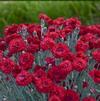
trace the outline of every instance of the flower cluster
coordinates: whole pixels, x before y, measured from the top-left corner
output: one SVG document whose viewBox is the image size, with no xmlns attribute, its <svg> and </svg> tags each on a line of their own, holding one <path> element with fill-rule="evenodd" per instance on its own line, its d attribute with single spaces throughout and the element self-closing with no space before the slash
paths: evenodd
<svg viewBox="0 0 100 101">
<path fill-rule="evenodd" d="M 12 75 L 12 77 L 16 79 L 16 84 L 22 86 L 27 86 L 30 84 L 34 85 L 36 89 L 39 93 L 43 93 L 48 96 L 47 101 L 97 101 L 96 96 L 98 96 L 98 92 L 94 87 L 94 91 L 91 90 L 93 87 L 89 81 L 93 82 L 94 85 L 99 85 L 100 83 L 100 25 L 93 25 L 83 26 L 80 21 L 76 18 L 73 18 L 65 19 L 62 17 L 53 20 L 45 14 L 41 13 L 39 16 L 40 21 L 41 19 L 41 24 L 16 24 L 5 27 L 4 32 L 4 37 L 0 39 L 0 70 L 7 75 Z M 88 90 L 86 94 L 84 96 L 84 92 L 87 88 Z M 92 94 L 96 94 L 95 96 Z"/>
</svg>

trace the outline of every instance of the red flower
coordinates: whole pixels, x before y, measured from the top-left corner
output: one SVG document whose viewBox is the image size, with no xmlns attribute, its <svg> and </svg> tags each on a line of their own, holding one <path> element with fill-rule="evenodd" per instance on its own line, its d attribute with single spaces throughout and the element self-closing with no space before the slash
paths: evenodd
<svg viewBox="0 0 100 101">
<path fill-rule="evenodd" d="M 95 48 L 100 48 L 100 38 L 98 38 L 95 43 Z"/>
<path fill-rule="evenodd" d="M 88 33 L 89 32 L 88 27 L 89 26 L 85 26 L 81 25 L 80 28 L 80 32 L 79 33 L 80 35 L 84 35 Z"/>
<path fill-rule="evenodd" d="M 88 27 L 88 31 L 91 33 L 100 35 L 98 34 L 100 34 L 100 30 L 99 25 L 89 25 Z"/>
<path fill-rule="evenodd" d="M 58 38 L 59 36 L 57 32 L 48 32 L 47 34 L 46 32 L 46 37 L 48 37 L 54 39 L 54 40 Z"/>
<path fill-rule="evenodd" d="M 24 70 L 22 71 L 17 75 L 16 79 L 16 83 L 21 86 L 26 86 L 32 82 L 32 75 L 27 71 Z"/>
<path fill-rule="evenodd" d="M 65 73 L 64 68 L 62 70 L 58 67 L 51 67 L 53 68 L 49 69 L 47 74 L 49 78 L 53 81 L 58 83 L 65 79 L 67 74 L 69 73 Z"/>
<path fill-rule="evenodd" d="M 67 26 L 71 26 L 73 29 L 77 27 L 80 27 L 81 23 L 77 18 L 70 18 L 65 20 L 65 25 Z"/>
<path fill-rule="evenodd" d="M 5 27 L 4 32 L 4 33 L 6 36 L 9 35 L 13 34 L 17 32 L 18 25 L 17 24 L 13 24 L 13 25 Z"/>
<path fill-rule="evenodd" d="M 7 74 L 11 73 L 14 68 L 15 64 L 11 59 L 7 58 L 3 58 L 1 61 L 0 66 L 1 70 L 6 74 Z"/>
<path fill-rule="evenodd" d="M 15 53 L 25 50 L 26 46 L 24 41 L 20 38 L 16 39 L 14 39 L 10 41 L 9 46 L 9 52 L 11 53 Z"/>
<path fill-rule="evenodd" d="M 52 81 L 56 82 L 60 82 L 62 79 L 62 75 L 60 75 L 60 71 L 58 67 L 53 67 L 49 69 L 47 75 Z"/>
<path fill-rule="evenodd" d="M 40 44 L 40 40 L 39 39 L 37 36 L 28 36 L 27 39 L 28 43 L 31 44 L 35 44 L 39 45 Z"/>
<path fill-rule="evenodd" d="M 97 100 L 93 97 L 91 96 L 89 96 L 84 98 L 83 97 L 82 101 L 95 101 Z"/>
<path fill-rule="evenodd" d="M 72 32 L 72 28 L 68 27 L 65 27 L 64 29 L 56 31 L 59 33 L 59 37 L 65 39 L 66 41 L 66 37 Z"/>
<path fill-rule="evenodd" d="M 65 91 L 65 95 L 63 101 L 80 101 L 80 98 L 78 93 L 70 89 L 71 90 L 67 90 Z"/>
<path fill-rule="evenodd" d="M 18 65 L 16 63 L 12 71 L 12 73 L 13 77 L 16 78 L 16 77 L 21 71 L 21 67 Z"/>
<path fill-rule="evenodd" d="M 70 51 L 68 53 L 67 51 L 66 58 L 64 59 L 71 61 L 73 61 L 75 58 L 75 54 Z"/>
<path fill-rule="evenodd" d="M 47 67 L 43 66 L 35 65 L 34 70 L 34 72 L 37 72 L 39 70 L 43 70 L 43 72 L 45 72 L 45 68 Z"/>
<path fill-rule="evenodd" d="M 65 94 L 65 89 L 61 86 L 55 85 L 54 84 L 50 93 L 50 96 L 56 95 L 57 96 L 62 100 L 60 101 L 63 101 Z M 59 100 L 58 99 L 58 101 L 59 101 Z M 65 100 L 64 99 L 64 101 L 65 101 Z"/>
<path fill-rule="evenodd" d="M 34 56 L 30 53 L 26 52 L 22 54 L 21 54 L 19 58 L 19 63 L 23 70 L 24 68 L 25 70 L 28 69 L 32 68 L 32 65 L 34 61 Z"/>
<path fill-rule="evenodd" d="M 54 95 L 50 96 L 48 101 L 61 101 L 59 97 L 57 95 Z"/>
<path fill-rule="evenodd" d="M 94 69 L 90 71 L 89 74 L 91 76 L 95 83 L 100 83 L 100 70 L 99 70 Z"/>
<path fill-rule="evenodd" d="M 38 91 L 42 93 L 49 93 L 52 89 L 53 84 L 51 80 L 46 77 L 41 77 L 41 78 L 37 80 L 35 84 Z"/>
<path fill-rule="evenodd" d="M 61 74 L 67 76 L 67 74 L 69 74 L 72 70 L 72 65 L 70 61 L 68 60 L 64 60 L 66 61 L 61 62 L 59 66 L 60 71 L 63 73 Z"/>
<path fill-rule="evenodd" d="M 73 62 L 73 69 L 74 69 L 80 72 L 85 69 L 87 68 L 87 64 L 86 60 L 85 60 L 81 58 L 76 58 Z"/>
<path fill-rule="evenodd" d="M 55 41 L 54 43 L 53 39 L 46 37 L 42 40 L 44 41 L 41 41 L 41 48 L 44 50 L 53 49 L 51 48 L 55 45 Z"/>
<path fill-rule="evenodd" d="M 39 45 L 37 44 L 28 44 L 30 45 L 26 46 L 26 51 L 32 53 L 33 54 L 39 50 Z"/>
<path fill-rule="evenodd" d="M 26 50 L 27 51 L 33 53 L 34 53 L 39 50 L 40 46 L 40 41 L 38 37 L 36 36 L 28 36 L 27 38 L 28 44 Z"/>
<path fill-rule="evenodd" d="M 53 53 L 56 58 L 65 58 L 67 53 L 68 51 L 69 53 L 69 48 L 67 47 L 68 46 L 62 43 L 59 43 L 55 45 L 52 50 Z"/>
<path fill-rule="evenodd" d="M 89 44 L 89 49 L 93 49 L 98 47 L 97 43 L 97 39 L 94 39 L 90 41 Z"/>
<path fill-rule="evenodd" d="M 40 40 L 41 38 L 41 26 L 38 24 L 29 24 L 28 27 L 27 31 L 28 31 L 31 36 L 37 36 Z M 36 34 L 33 33 L 36 32 Z"/>
<path fill-rule="evenodd" d="M 35 30 L 35 24 L 30 24 L 27 26 L 27 30 L 30 35 L 33 35 L 33 33 Z"/>
<path fill-rule="evenodd" d="M 55 26 L 48 26 L 48 32 L 55 32 L 56 30 Z"/>
<path fill-rule="evenodd" d="M 88 43 L 86 43 L 82 41 L 79 40 L 77 43 L 75 49 L 76 47 L 76 51 L 80 51 L 85 52 L 87 51 L 89 47 Z"/>
<path fill-rule="evenodd" d="M 52 23 L 52 19 L 45 14 L 44 13 L 40 13 L 39 18 L 40 19 L 42 19 L 46 21 L 46 23 L 51 24 Z"/>
<path fill-rule="evenodd" d="M 84 59 L 86 61 L 90 60 L 89 59 L 89 57 L 82 52 L 77 52 L 76 55 L 76 57 Z"/>
<path fill-rule="evenodd" d="M 10 41 L 14 39 L 21 38 L 21 35 L 16 33 L 13 34 L 9 35 L 8 34 L 5 38 L 5 40 L 8 45 Z"/>
<path fill-rule="evenodd" d="M 96 36 L 92 33 L 88 33 L 79 38 L 83 41 L 86 42 L 88 42 L 92 40 L 96 39 Z"/>
<path fill-rule="evenodd" d="M 80 37 L 80 40 L 84 42 L 84 43 L 88 42 L 89 44 L 89 49 L 92 49 L 96 47 L 96 43 L 97 39 L 95 35 L 92 33 L 88 33 Z"/>
<path fill-rule="evenodd" d="M 59 26 L 63 25 L 64 23 L 64 18 L 62 17 L 60 17 L 58 18 L 54 20 L 53 19 L 53 24 Z"/>
<path fill-rule="evenodd" d="M 98 62 L 100 62 L 100 50 L 95 50 L 92 54 L 94 59 Z"/>
<path fill-rule="evenodd" d="M 43 68 L 39 66 L 35 66 L 35 68 L 33 74 L 33 83 L 37 83 L 35 82 L 43 77 L 46 77 L 47 76 L 45 71 L 41 69 Z"/>
</svg>

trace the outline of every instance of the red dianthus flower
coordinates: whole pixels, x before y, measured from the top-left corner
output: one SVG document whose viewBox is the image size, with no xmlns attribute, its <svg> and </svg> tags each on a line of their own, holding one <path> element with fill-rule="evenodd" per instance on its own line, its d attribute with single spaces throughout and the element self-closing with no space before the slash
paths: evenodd
<svg viewBox="0 0 100 101">
<path fill-rule="evenodd" d="M 46 77 L 41 77 L 41 78 L 37 80 L 35 84 L 38 91 L 42 93 L 49 93 L 52 89 L 53 84 L 51 80 Z"/>
<path fill-rule="evenodd" d="M 55 42 L 53 41 L 54 40 L 48 37 L 45 37 L 43 40 L 43 42 L 42 40 L 40 45 L 43 50 L 45 50 L 52 49 L 52 48 L 55 44 Z"/>
<path fill-rule="evenodd" d="M 94 59 L 98 62 L 100 62 L 100 50 L 95 50 L 92 54 Z"/>
<path fill-rule="evenodd" d="M 26 86 L 32 82 L 32 74 L 31 74 L 27 71 L 23 70 L 17 75 L 16 79 L 16 83 L 21 86 Z"/>
<path fill-rule="evenodd" d="M 62 43 L 59 43 L 55 45 L 52 50 L 53 53 L 56 58 L 65 58 L 67 54 L 68 51 L 69 53 L 69 48 L 67 47 L 68 46 Z"/>
<path fill-rule="evenodd" d="M 76 51 L 80 51 L 85 52 L 87 51 L 89 47 L 88 43 L 86 43 L 82 41 L 79 40 L 77 43 L 75 49 L 76 47 Z"/>
<path fill-rule="evenodd" d="M 62 73 L 62 75 L 66 75 L 66 77 L 68 73 L 69 74 L 72 70 L 72 65 L 70 61 L 68 60 L 64 60 L 66 61 L 61 62 L 59 66 L 59 68 Z"/>
<path fill-rule="evenodd" d="M 24 50 L 25 50 L 26 46 L 24 41 L 20 38 L 16 39 L 14 39 L 10 41 L 9 46 L 9 52 L 13 54 L 14 53 L 20 52 Z"/>
<path fill-rule="evenodd" d="M 14 61 L 10 60 L 12 59 L 7 58 L 3 58 L 1 61 L 0 66 L 1 70 L 6 74 L 7 74 L 11 73 L 14 68 L 15 64 Z"/>
<path fill-rule="evenodd" d="M 26 53 L 21 54 L 19 58 L 19 63 L 23 70 L 24 69 L 26 70 L 32 68 L 32 65 L 34 61 L 34 55 L 33 57 L 32 53 L 24 52 Z"/>
<path fill-rule="evenodd" d="M 77 58 L 73 61 L 72 66 L 73 64 L 73 69 L 74 69 L 80 72 L 85 69 L 87 68 L 87 61 L 81 58 Z"/>
<path fill-rule="evenodd" d="M 16 24 L 14 24 L 10 26 L 6 26 L 4 30 L 4 34 L 7 35 L 5 36 L 13 34 L 17 32 L 18 25 Z"/>
</svg>

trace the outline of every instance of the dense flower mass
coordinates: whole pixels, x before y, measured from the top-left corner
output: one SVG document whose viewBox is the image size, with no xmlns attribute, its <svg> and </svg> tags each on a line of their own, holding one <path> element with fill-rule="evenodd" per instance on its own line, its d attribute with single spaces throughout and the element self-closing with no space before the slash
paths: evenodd
<svg viewBox="0 0 100 101">
<path fill-rule="evenodd" d="M 44 100 L 41 101 L 100 101 L 98 97 L 100 92 L 95 85 L 99 86 L 100 82 L 100 25 L 87 25 L 89 26 L 82 25 L 80 21 L 76 18 L 72 18 L 66 19 L 62 17 L 53 20 L 45 14 L 41 13 L 39 17 L 41 24 L 15 24 L 5 27 L 4 32 L 4 37 L 0 38 L 0 70 L 6 75 L 11 77 L 15 79 L 17 85 L 22 86 L 26 86 L 33 85 L 39 93 L 44 95 L 46 96 Z M 41 100 L 37 100 L 35 101 L 39 101 Z"/>
</svg>

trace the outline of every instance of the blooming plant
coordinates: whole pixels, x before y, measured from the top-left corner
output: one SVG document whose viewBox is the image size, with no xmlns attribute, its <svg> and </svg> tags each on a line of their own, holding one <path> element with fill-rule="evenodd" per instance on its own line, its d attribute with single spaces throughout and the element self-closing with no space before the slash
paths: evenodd
<svg viewBox="0 0 100 101">
<path fill-rule="evenodd" d="M 53 20 L 42 12 L 39 16 L 40 21 L 41 19 L 41 24 L 16 24 L 5 27 L 4 32 L 4 37 L 0 38 L 0 94 L 0 101 L 100 101 L 100 25 L 90 25 L 86 26 L 82 25 L 80 21 L 76 18 L 65 19 L 62 17 Z"/>
</svg>

